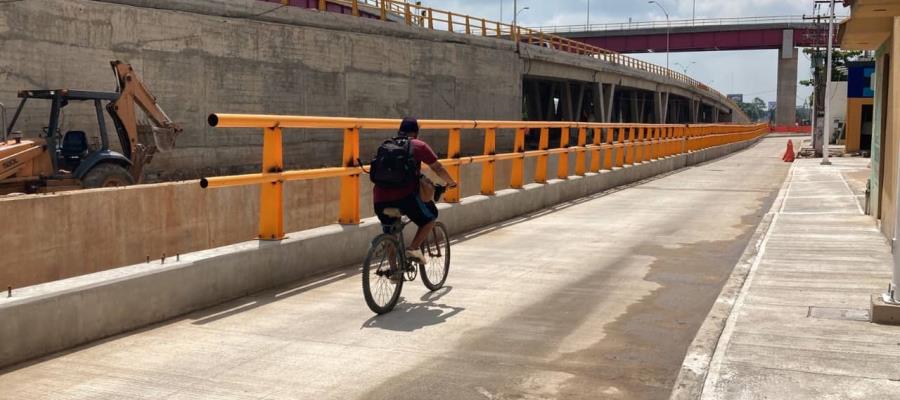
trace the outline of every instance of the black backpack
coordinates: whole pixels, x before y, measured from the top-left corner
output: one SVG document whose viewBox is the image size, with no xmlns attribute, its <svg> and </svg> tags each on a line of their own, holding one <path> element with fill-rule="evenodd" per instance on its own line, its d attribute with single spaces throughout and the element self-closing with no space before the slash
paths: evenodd
<svg viewBox="0 0 900 400">
<path fill-rule="evenodd" d="M 419 173 L 418 163 L 415 159 L 411 142 L 408 138 L 402 137 L 397 137 L 386 141 L 379 146 L 375 157 L 370 166 L 370 180 L 377 186 L 387 188 L 394 188 L 403 187 L 417 180 Z"/>
</svg>

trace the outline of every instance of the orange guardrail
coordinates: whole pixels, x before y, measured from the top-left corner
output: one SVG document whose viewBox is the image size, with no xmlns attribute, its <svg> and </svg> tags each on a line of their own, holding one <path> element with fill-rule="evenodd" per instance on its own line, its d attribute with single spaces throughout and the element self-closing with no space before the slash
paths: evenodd
<svg viewBox="0 0 900 400">
<path fill-rule="evenodd" d="M 506 121 L 442 120 L 419 120 L 421 130 L 448 130 L 448 155 L 441 163 L 456 181 L 460 182 L 460 165 L 482 163 L 481 194 L 493 195 L 497 187 L 494 170 L 496 161 L 512 160 L 510 180 L 505 187 L 521 189 L 525 183 L 525 158 L 537 157 L 533 179 L 537 183 L 546 183 L 549 175 L 548 161 L 551 154 L 560 154 L 555 178 L 566 179 L 572 174 L 582 176 L 589 172 L 595 173 L 730 143 L 754 139 L 768 132 L 767 125 L 703 125 Z M 283 183 L 287 181 L 332 178 L 341 178 L 340 203 L 338 221 L 342 224 L 356 224 L 360 222 L 360 189 L 359 140 L 361 130 L 396 130 L 400 124 L 400 119 L 351 118 L 234 114 L 211 114 L 208 119 L 209 126 L 221 128 L 258 128 L 263 130 L 262 172 L 254 174 L 202 178 L 200 184 L 204 188 L 260 184 L 259 239 L 278 240 L 284 237 Z M 341 167 L 284 171 L 281 131 L 294 128 L 340 129 L 344 135 Z M 460 154 L 463 128 L 484 130 L 484 150 L 482 155 L 464 156 Z M 497 129 L 514 129 L 513 153 L 496 154 Z M 526 151 L 525 138 L 529 129 L 539 130 L 538 149 Z M 444 200 L 451 203 L 460 201 L 459 187 L 447 190 Z M 550 149 L 550 130 L 560 130 L 559 147 Z M 575 156 L 574 171 L 569 170 L 569 156 Z M 576 143 L 570 145 L 569 137 L 577 129 Z"/>
<path fill-rule="evenodd" d="M 636 69 L 675 80 L 715 95 L 724 103 L 732 105 L 735 110 L 741 110 L 731 99 L 712 88 L 684 74 L 667 68 L 582 42 L 539 30 L 434 8 L 401 0 L 328 0 L 332 2 L 351 6 L 353 16 L 360 16 L 360 8 L 364 7 L 379 15 L 381 20 L 397 19 L 408 25 L 430 29 L 465 34 L 501 38 L 590 57 L 607 62 Z M 327 1 L 319 0 L 319 10 L 323 11 L 327 10 Z M 283 4 L 288 4 L 288 0 L 283 0 Z"/>
</svg>

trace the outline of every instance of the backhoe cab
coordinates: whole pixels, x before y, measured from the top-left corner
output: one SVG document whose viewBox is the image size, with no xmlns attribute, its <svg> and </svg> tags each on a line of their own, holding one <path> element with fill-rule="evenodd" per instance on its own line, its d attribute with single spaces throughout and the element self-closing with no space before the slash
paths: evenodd
<svg viewBox="0 0 900 400">
<path fill-rule="evenodd" d="M 182 129 L 165 114 L 129 64 L 114 60 L 111 64 L 117 79 L 117 92 L 104 92 L 69 90 L 32 90 L 19 92 L 18 96 L 21 100 L 8 126 L 5 109 L 0 103 L 0 118 L 2 122 L 2 135 L 0 143 L 0 195 L 19 192 L 30 193 L 129 185 L 142 182 L 144 165 L 149 163 L 156 152 L 170 150 Z M 64 109 L 74 102 L 85 102 L 91 105 L 97 121 L 96 130 L 100 143 L 91 145 L 85 130 L 69 130 L 63 134 L 61 127 Z M 25 139 L 15 128 L 28 102 L 45 101 L 50 103 L 49 120 L 38 137 Z M 104 107 L 113 122 L 121 152 L 110 149 L 109 136 L 103 112 Z M 135 106 L 141 109 L 151 122 L 151 126 L 139 126 Z"/>
</svg>

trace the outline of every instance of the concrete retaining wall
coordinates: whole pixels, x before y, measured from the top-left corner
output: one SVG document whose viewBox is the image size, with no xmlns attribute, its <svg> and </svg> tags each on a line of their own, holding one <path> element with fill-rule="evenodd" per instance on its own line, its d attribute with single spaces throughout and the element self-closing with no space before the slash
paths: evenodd
<svg viewBox="0 0 900 400">
<path fill-rule="evenodd" d="M 176 263 L 171 258 L 164 264 L 154 261 L 30 287 L 15 291 L 13 297 L 0 300 L 0 367 L 9 365 L 112 335 L 124 332 L 266 289 L 360 262 L 371 238 L 380 233 L 380 225 L 370 217 L 358 226 L 331 225 L 290 234 L 288 239 L 278 243 L 251 241 L 183 255 Z M 553 180 L 546 184 L 530 184 L 520 190 L 501 190 L 494 196 L 469 196 L 457 205 L 441 204 L 441 217 L 453 235 L 609 189 L 719 157 L 750 146 L 753 140 L 704 150 L 637 165 L 565 180 Z"/>
<path fill-rule="evenodd" d="M 215 131 L 206 125 L 206 116 L 213 112 L 226 112 L 394 118 L 410 115 L 432 119 L 478 119 L 513 120 L 521 118 L 523 64 L 508 41 L 428 31 L 399 24 L 290 7 L 253 0 L 32 0 L 0 3 L 0 51 L 7 56 L 0 60 L 0 102 L 13 107 L 18 89 L 63 88 L 115 91 L 115 81 L 108 62 L 116 58 L 133 64 L 168 114 L 186 127 L 174 151 L 158 155 L 148 169 L 148 179 L 187 179 L 220 174 L 258 172 L 262 136 L 259 131 Z M 341 136 L 332 131 L 293 130 L 285 135 L 285 161 L 288 168 L 306 168 L 340 164 Z M 84 129 L 90 137 L 97 135 L 97 123 L 90 104 L 74 104 L 67 107 L 61 130 Z M 47 122 L 49 106 L 35 104 L 24 113 L 21 127 L 26 136 L 35 136 Z M 364 153 L 390 133 L 380 136 L 366 132 L 361 143 Z M 481 143 L 473 140 L 471 150 L 481 151 Z"/>
</svg>

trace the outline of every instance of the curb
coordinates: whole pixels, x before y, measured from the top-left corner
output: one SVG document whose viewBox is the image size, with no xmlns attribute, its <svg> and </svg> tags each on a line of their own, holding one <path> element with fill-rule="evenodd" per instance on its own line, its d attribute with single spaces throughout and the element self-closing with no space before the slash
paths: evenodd
<svg viewBox="0 0 900 400">
<path fill-rule="evenodd" d="M 710 367 L 720 339 L 733 310 L 736 301 L 743 290 L 753 266 L 760 254 L 760 250 L 772 227 L 780 208 L 784 202 L 794 170 L 793 163 L 788 174 L 770 208 L 758 225 L 745 250 L 722 289 L 719 295 L 688 349 L 670 395 L 669 400 L 693 400 L 701 397 Z"/>
</svg>

